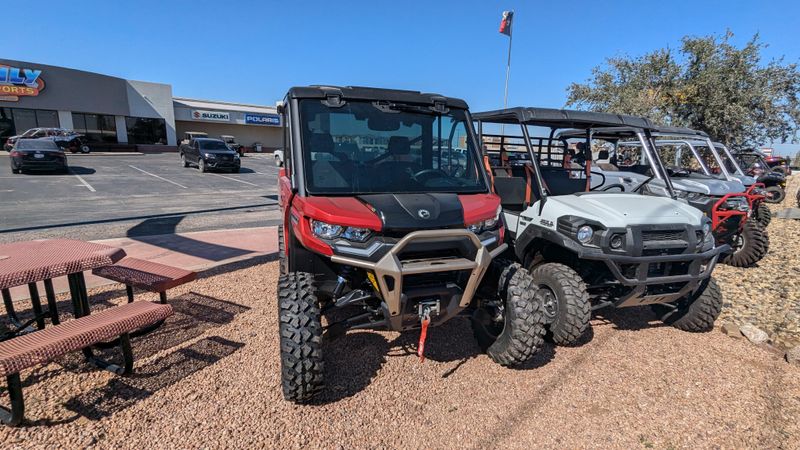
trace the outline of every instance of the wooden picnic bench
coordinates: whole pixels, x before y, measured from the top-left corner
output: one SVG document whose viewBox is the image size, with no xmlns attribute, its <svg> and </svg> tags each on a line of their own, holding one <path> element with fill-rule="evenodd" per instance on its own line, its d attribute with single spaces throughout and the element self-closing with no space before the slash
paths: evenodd
<svg viewBox="0 0 800 450">
<path fill-rule="evenodd" d="M 133 369 L 133 355 L 130 343 L 129 333 L 162 321 L 174 313 L 172 307 L 168 305 L 142 301 L 109 308 L 95 314 L 87 315 L 40 330 L 25 334 L 0 342 L 0 376 L 6 376 L 11 406 L 10 409 L 0 406 L 0 421 L 7 425 L 16 426 L 21 422 L 24 416 L 24 401 L 19 373 L 23 370 L 38 365 L 44 364 L 67 353 L 82 349 L 86 359 L 97 366 L 117 374 L 129 374 Z M 123 367 L 95 357 L 90 346 L 117 338 L 123 354 Z"/>
</svg>

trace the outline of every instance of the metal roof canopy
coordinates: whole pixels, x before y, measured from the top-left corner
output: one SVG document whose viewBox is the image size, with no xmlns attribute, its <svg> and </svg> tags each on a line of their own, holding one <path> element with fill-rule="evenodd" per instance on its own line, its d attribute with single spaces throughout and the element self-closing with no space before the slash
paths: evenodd
<svg viewBox="0 0 800 450">
<path fill-rule="evenodd" d="M 473 113 L 473 119 L 484 122 L 507 124 L 522 124 L 555 128 L 586 129 L 602 127 L 622 127 L 627 126 L 641 128 L 652 128 L 656 127 L 649 119 L 636 116 L 605 113 L 585 111 L 530 107 L 515 107 L 506 109 Z"/>
<path fill-rule="evenodd" d="M 355 86 L 329 86 L 313 85 L 301 87 L 293 87 L 289 89 L 288 96 L 295 99 L 309 98 L 324 99 L 337 96 L 344 100 L 383 101 L 418 104 L 432 105 L 436 103 L 443 103 L 448 106 L 466 110 L 468 106 L 464 100 L 456 98 L 448 97 L 433 93 L 424 93 L 417 91 Z"/>
</svg>

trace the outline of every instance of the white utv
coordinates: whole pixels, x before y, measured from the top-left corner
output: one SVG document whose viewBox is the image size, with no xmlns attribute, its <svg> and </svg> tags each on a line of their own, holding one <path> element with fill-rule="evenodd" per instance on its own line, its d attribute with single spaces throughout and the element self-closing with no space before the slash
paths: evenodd
<svg viewBox="0 0 800 450">
<path fill-rule="evenodd" d="M 548 335 L 557 345 L 577 344 L 588 326 L 592 310 L 607 307 L 617 308 L 650 305 L 664 322 L 686 331 L 706 331 L 711 329 L 722 308 L 721 293 L 711 275 L 721 252 L 728 246 L 715 246 L 711 221 L 695 208 L 669 197 L 645 195 L 635 192 L 612 192 L 592 189 L 591 133 L 604 127 L 647 127 L 651 125 L 646 119 L 630 116 L 539 108 L 513 108 L 474 114 L 482 141 L 487 169 L 492 175 L 495 192 L 500 196 L 511 256 L 531 271 L 537 290 L 535 294 L 543 305 L 548 323 Z M 585 134 L 584 145 L 576 151 L 554 137 L 558 130 L 581 129 Z M 489 128 L 507 132 L 514 127 L 520 131 L 515 134 L 489 134 Z M 650 138 L 644 128 L 640 136 L 644 146 Z M 663 172 L 660 178 L 669 179 Z"/>
</svg>

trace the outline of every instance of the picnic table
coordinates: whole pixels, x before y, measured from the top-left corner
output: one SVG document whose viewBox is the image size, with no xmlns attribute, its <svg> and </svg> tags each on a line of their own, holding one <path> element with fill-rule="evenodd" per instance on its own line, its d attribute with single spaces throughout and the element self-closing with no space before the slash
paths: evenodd
<svg viewBox="0 0 800 450">
<path fill-rule="evenodd" d="M 64 276 L 68 278 L 69 286 L 75 318 L 82 317 L 90 313 L 87 290 L 83 272 L 89 270 L 112 265 L 126 256 L 125 250 L 101 244 L 67 239 L 46 239 L 6 244 L 0 244 L 0 287 L 5 308 L 12 324 L 18 327 L 23 325 L 15 312 L 9 288 L 28 285 L 35 321 L 38 329 L 44 329 L 45 325 L 44 318 L 49 317 L 54 325 L 60 324 L 52 282 L 53 278 Z M 48 307 L 48 311 L 43 311 L 37 285 L 41 280 L 44 284 Z"/>
</svg>

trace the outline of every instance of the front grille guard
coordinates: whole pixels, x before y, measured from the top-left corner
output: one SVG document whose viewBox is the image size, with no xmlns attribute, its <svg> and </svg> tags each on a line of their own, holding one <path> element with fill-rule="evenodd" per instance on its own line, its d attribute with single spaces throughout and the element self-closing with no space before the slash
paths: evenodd
<svg viewBox="0 0 800 450">
<path fill-rule="evenodd" d="M 445 229 L 443 230 L 423 230 L 410 233 L 397 242 L 386 255 L 376 262 L 367 261 L 336 255 L 331 257 L 332 262 L 361 268 L 373 271 L 387 309 L 392 329 L 400 329 L 402 320 L 403 275 L 469 270 L 470 274 L 459 303 L 460 308 L 466 308 L 470 303 L 493 258 L 505 251 L 507 244 L 503 243 L 490 252 L 475 234 L 465 229 Z M 401 261 L 398 256 L 408 244 L 431 242 L 454 238 L 467 238 L 476 247 L 475 259 L 461 258 L 448 258 Z M 390 277 L 394 282 L 387 282 Z"/>
</svg>

